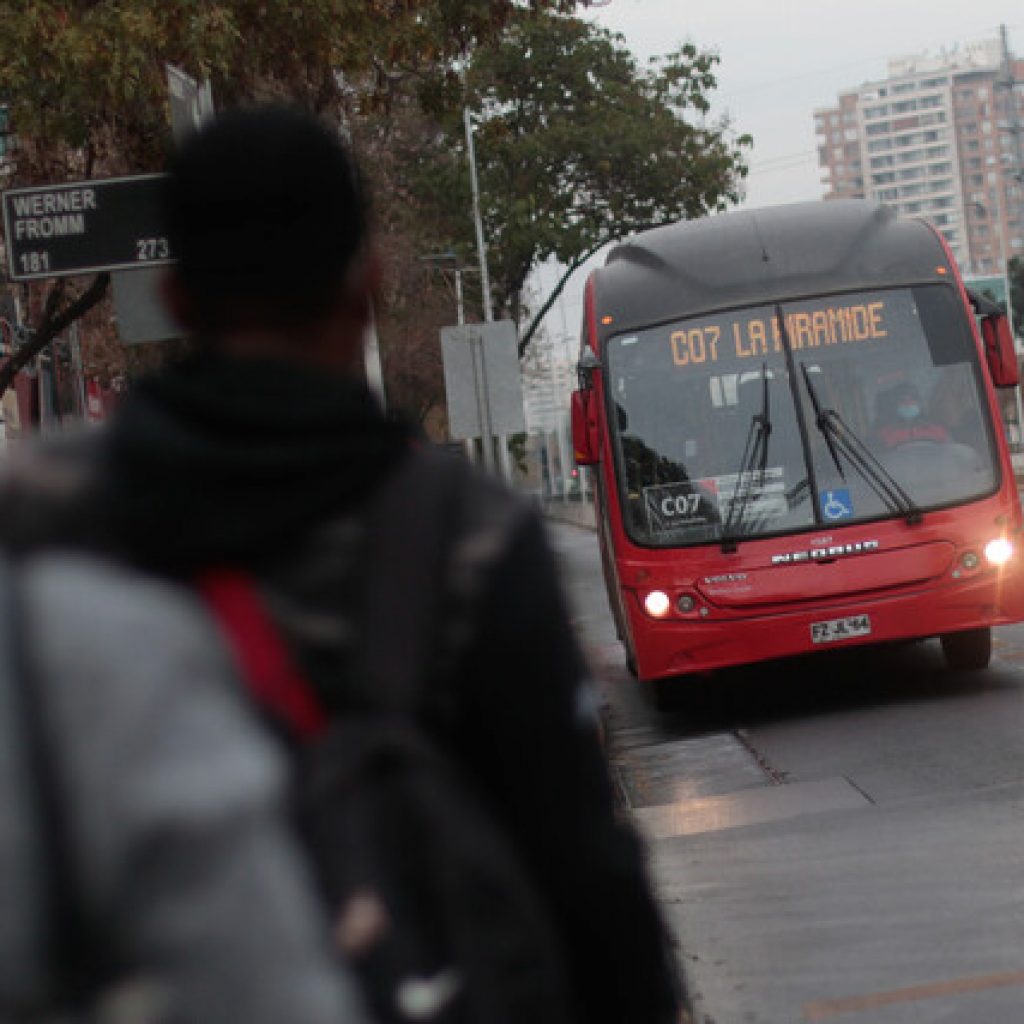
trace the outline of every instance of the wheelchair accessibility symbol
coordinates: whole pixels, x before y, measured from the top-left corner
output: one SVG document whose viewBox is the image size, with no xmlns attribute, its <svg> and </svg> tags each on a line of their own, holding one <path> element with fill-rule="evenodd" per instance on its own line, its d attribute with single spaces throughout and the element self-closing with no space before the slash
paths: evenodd
<svg viewBox="0 0 1024 1024">
<path fill-rule="evenodd" d="M 828 521 L 836 521 L 852 517 L 854 513 L 850 493 L 848 489 L 825 490 L 820 496 L 821 511 L 824 519 Z"/>
</svg>

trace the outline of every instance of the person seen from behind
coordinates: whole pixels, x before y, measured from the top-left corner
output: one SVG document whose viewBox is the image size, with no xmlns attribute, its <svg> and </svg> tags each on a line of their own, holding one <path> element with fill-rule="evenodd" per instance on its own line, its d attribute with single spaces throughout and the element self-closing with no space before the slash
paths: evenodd
<svg viewBox="0 0 1024 1024">
<path fill-rule="evenodd" d="M 566 965 L 573 1019 L 588 1024 L 669 1024 L 680 1015 L 681 992 L 673 953 L 649 883 L 638 837 L 617 813 L 599 740 L 595 700 L 566 610 L 542 522 L 516 495 L 450 456 L 442 469 L 408 424 L 384 414 L 362 378 L 363 344 L 380 278 L 365 194 L 352 159 L 333 129 L 297 109 L 259 106 L 226 113 L 188 140 L 171 163 L 166 199 L 167 230 L 177 259 L 164 289 L 169 307 L 194 341 L 194 354 L 130 388 L 109 426 L 34 454 L 0 488 L 0 535 L 19 548 L 59 539 L 106 552 L 159 575 L 187 582 L 224 567 L 254 581 L 258 594 L 328 721 L 341 721 L 374 700 L 355 679 L 367 633 L 359 618 L 367 589 L 386 567 L 436 561 L 392 588 L 390 634 L 369 636 L 373 656 L 401 651 L 408 604 L 425 594 L 434 612 L 422 645 L 428 698 L 410 713 L 471 783 L 513 848 L 552 923 Z M 446 476 L 435 507 L 401 481 L 418 463 Z M 385 537 L 380 529 L 382 497 L 394 486 L 392 526 Z M 425 559 L 416 540 L 432 531 L 440 539 Z M 362 932 L 373 932 L 380 918 L 366 910 Z"/>
</svg>

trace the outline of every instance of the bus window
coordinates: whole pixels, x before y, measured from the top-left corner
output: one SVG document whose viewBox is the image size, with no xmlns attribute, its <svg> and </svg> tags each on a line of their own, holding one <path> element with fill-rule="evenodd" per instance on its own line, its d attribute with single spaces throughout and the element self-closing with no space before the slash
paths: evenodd
<svg viewBox="0 0 1024 1024">
<path fill-rule="evenodd" d="M 763 532 L 812 526 L 814 521 L 806 480 L 806 470 L 783 350 L 772 341 L 771 308 L 747 311 L 760 319 L 758 359 L 745 358 L 736 354 L 736 339 L 726 333 L 731 317 L 707 317 L 614 338 L 608 344 L 609 378 L 615 405 L 614 430 L 627 529 L 640 543 L 663 546 L 702 543 L 721 538 L 724 524 L 742 512 L 742 530 Z M 770 419 L 762 459 L 750 467 L 743 467 L 745 449 L 755 438 L 760 416 Z"/>
<path fill-rule="evenodd" d="M 995 489 L 997 478 L 993 441 L 982 415 L 985 404 L 981 372 L 972 339 L 967 335 L 962 317 L 948 303 L 956 301 L 953 291 L 941 285 L 843 296 L 841 303 L 868 311 L 850 331 L 851 342 L 828 342 L 824 333 L 815 346 L 793 344 L 795 364 L 811 383 L 801 393 L 809 424 L 815 424 L 810 386 L 819 393 L 819 403 L 832 410 L 919 508 L 934 508 L 975 499 Z M 819 492 L 819 508 L 824 521 L 871 519 L 891 512 L 872 480 L 847 458 L 836 460 L 822 431 L 810 429 L 813 468 Z M 837 309 L 835 297 L 784 305 L 788 324 L 821 323 Z M 829 515 L 820 496 L 840 492 L 846 512 L 839 515 L 834 504 Z"/>
<path fill-rule="evenodd" d="M 748 308 L 656 326 L 609 339 L 607 350 L 614 414 L 612 422 L 626 528 L 636 542 L 651 546 L 682 546 L 720 539 L 759 536 L 893 515 L 872 474 L 838 452 L 818 426 L 815 399 L 900 486 L 918 508 L 935 508 L 975 499 L 994 490 L 997 480 L 995 448 L 983 411 L 987 407 L 975 347 L 952 303 L 959 301 L 950 286 L 938 285 L 843 294 Z M 917 398 L 898 403 L 900 389 Z"/>
</svg>

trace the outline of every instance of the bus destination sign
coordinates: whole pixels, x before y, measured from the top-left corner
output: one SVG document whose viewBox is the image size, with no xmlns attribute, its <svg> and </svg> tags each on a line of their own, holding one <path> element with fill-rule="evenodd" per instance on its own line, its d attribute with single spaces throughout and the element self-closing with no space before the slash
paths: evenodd
<svg viewBox="0 0 1024 1024">
<path fill-rule="evenodd" d="M 136 269 L 169 263 L 173 258 L 160 216 L 160 190 L 164 174 L 90 180 L 56 185 L 13 189 L 3 192 L 3 216 L 10 279 L 20 281 L 114 270 Z"/>
<path fill-rule="evenodd" d="M 720 355 L 738 359 L 759 358 L 782 351 L 782 338 L 777 317 L 767 311 L 762 315 L 737 314 L 716 317 L 703 323 L 695 321 L 671 331 L 669 339 L 674 365 L 688 367 L 718 363 Z M 888 334 L 886 301 L 877 300 L 863 303 L 817 305 L 813 309 L 790 312 L 784 316 L 786 333 L 792 349 L 797 350 L 884 339 Z"/>
</svg>

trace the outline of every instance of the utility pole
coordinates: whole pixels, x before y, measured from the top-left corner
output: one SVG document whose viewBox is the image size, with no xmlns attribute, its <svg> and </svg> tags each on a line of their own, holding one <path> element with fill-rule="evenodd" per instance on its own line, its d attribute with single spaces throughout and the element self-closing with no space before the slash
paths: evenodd
<svg viewBox="0 0 1024 1024">
<path fill-rule="evenodd" d="M 493 323 L 493 310 L 484 234 L 479 199 L 479 190 L 471 116 L 468 106 L 464 106 L 463 113 L 471 186 L 473 215 L 481 279 L 484 317 L 486 323 Z M 484 349 L 481 345 L 474 358 L 479 357 L 479 374 L 484 396 L 481 427 L 483 454 L 484 469 L 492 470 L 494 466 L 494 435 L 489 401 L 487 397 L 487 369 Z M 511 468 L 506 438 L 498 436 L 498 451 L 502 475 L 507 482 L 511 482 Z"/>
</svg>

